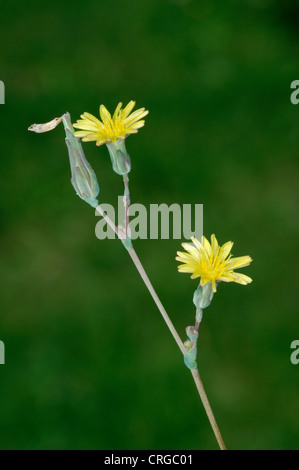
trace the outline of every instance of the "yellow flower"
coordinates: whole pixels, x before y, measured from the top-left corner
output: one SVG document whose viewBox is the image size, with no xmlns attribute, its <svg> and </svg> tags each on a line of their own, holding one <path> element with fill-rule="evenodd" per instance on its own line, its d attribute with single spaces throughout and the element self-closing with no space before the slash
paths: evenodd
<svg viewBox="0 0 299 470">
<path fill-rule="evenodd" d="M 245 285 L 253 281 L 251 278 L 243 274 L 235 273 L 234 269 L 242 268 L 249 265 L 252 260 L 250 256 L 245 256 L 233 258 L 230 253 L 233 245 L 231 241 L 226 243 L 220 248 L 215 235 L 211 235 L 211 244 L 203 235 L 201 243 L 194 237 L 191 238 L 193 245 L 188 243 L 182 243 L 183 248 L 188 252 L 177 252 L 176 260 L 185 263 L 178 266 L 178 272 L 192 273 L 191 279 L 201 277 L 200 283 L 201 287 L 211 281 L 213 290 L 216 293 L 216 284 L 221 281 L 228 282 L 234 282 Z"/>
<path fill-rule="evenodd" d="M 135 101 L 130 101 L 124 109 L 122 109 L 122 102 L 118 104 L 112 117 L 104 105 L 101 105 L 99 109 L 101 121 L 91 114 L 86 112 L 81 115 L 82 119 L 77 121 L 73 126 L 81 131 L 75 131 L 74 136 L 82 138 L 82 141 L 96 141 L 96 145 L 99 146 L 108 143 L 115 142 L 119 139 L 124 139 L 129 135 L 138 132 L 138 129 L 144 126 L 144 120 L 141 119 L 149 113 L 145 108 L 141 108 L 131 113 L 135 105 Z"/>
</svg>

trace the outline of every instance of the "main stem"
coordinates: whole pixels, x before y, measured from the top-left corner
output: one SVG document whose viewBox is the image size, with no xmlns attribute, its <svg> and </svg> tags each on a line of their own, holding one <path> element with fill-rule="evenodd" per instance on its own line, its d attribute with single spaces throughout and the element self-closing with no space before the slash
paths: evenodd
<svg viewBox="0 0 299 470">
<path fill-rule="evenodd" d="M 153 287 L 133 247 L 128 250 L 128 251 L 131 258 L 140 275 L 148 289 L 162 316 L 164 319 L 169 329 L 175 340 L 183 355 L 187 352 L 184 345 L 176 330 L 160 300 Z"/>
<path fill-rule="evenodd" d="M 133 262 L 145 284 L 158 308 L 170 331 L 183 355 L 187 353 L 184 345 L 157 294 L 150 281 L 134 248 L 130 246 L 127 250 Z M 197 368 L 190 371 L 191 372 L 199 394 L 217 441 L 221 450 L 227 450 L 223 440 L 205 391 Z M 97 206 L 97 210 L 119 238 L 123 241 L 119 234 L 119 230 L 99 205 Z"/>
<path fill-rule="evenodd" d="M 227 450 L 222 437 L 216 421 L 211 407 L 210 405 L 204 388 L 199 374 L 198 369 L 192 369 L 191 372 L 195 383 L 202 402 L 213 430 L 218 443 L 221 450 Z"/>
</svg>

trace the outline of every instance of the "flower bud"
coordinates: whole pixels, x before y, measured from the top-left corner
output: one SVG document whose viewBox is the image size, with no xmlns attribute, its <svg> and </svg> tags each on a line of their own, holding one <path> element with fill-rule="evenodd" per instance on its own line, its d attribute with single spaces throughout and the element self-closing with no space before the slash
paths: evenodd
<svg viewBox="0 0 299 470">
<path fill-rule="evenodd" d="M 63 124 L 65 129 L 66 137 L 65 141 L 68 149 L 72 177 L 71 178 L 71 182 L 78 196 L 93 207 L 96 207 L 100 204 L 96 198 L 99 193 L 99 185 L 95 173 L 86 159 L 84 154 L 80 140 L 73 135 L 74 131 L 71 121 L 69 112 L 62 116 Z"/>
<path fill-rule="evenodd" d="M 198 337 L 198 332 L 195 327 L 196 326 L 189 326 L 187 327 L 186 328 L 186 333 L 191 342 L 196 342 Z"/>
<path fill-rule="evenodd" d="M 203 286 L 199 285 L 197 289 L 194 293 L 193 300 L 193 302 L 197 309 L 203 309 L 209 306 L 212 300 L 214 294 L 213 289 L 212 283 L 210 282 L 209 282 Z"/>
<path fill-rule="evenodd" d="M 121 138 L 113 142 L 111 142 L 106 144 L 109 152 L 113 169 L 117 174 L 121 175 L 128 174 L 131 169 L 131 162 L 129 154 L 127 152 L 125 145 L 125 139 Z"/>
<path fill-rule="evenodd" d="M 184 362 L 187 367 L 191 370 L 193 370 L 197 369 L 197 363 L 196 359 L 197 355 L 197 349 L 196 342 L 192 342 L 188 340 L 184 342 L 184 344 L 187 351 L 185 355 L 184 356 Z"/>
</svg>

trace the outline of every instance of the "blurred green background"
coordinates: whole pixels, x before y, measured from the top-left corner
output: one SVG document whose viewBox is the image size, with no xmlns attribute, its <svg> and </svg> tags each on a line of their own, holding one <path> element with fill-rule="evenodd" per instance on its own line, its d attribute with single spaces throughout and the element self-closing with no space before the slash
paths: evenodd
<svg viewBox="0 0 299 470">
<path fill-rule="evenodd" d="M 74 122 L 84 110 L 96 115 L 102 102 L 112 111 L 118 102 L 134 101 L 150 110 L 145 127 L 126 141 L 133 165 L 130 176 L 132 201 L 142 203 L 204 203 L 204 235 L 215 233 L 220 243 L 235 240 L 233 256 L 252 255 L 254 262 L 242 271 L 255 279 L 248 287 L 232 284 L 221 284 L 211 306 L 205 312 L 199 339 L 199 370 L 226 444 L 231 449 L 298 449 L 298 366 L 290 364 L 291 342 L 299 337 L 297 297 L 298 179 L 299 107 L 290 103 L 290 83 L 299 77 L 298 2 L 288 0 L 206 1 L 180 0 L 53 2 L 9 1 L 1 5 L 1 77 L 6 87 L 6 104 L 0 107 L 1 131 L 1 297 L 0 338 L 6 346 L 6 364 L 0 367 L 0 449 L 217 449 L 217 445 L 188 370 L 183 364 L 181 354 L 121 243 L 116 240 L 98 241 L 94 232 L 97 220 L 92 209 L 76 196 L 70 182 L 70 172 L 62 125 L 50 133 L 37 135 L 26 131 L 30 124 L 49 121 L 69 110 Z M 184 328 L 194 321 L 192 295 L 198 283 L 177 272 L 176 252 L 181 240 L 137 240 L 134 245 L 161 299 L 184 340 Z M 122 179 L 112 171 L 107 148 L 84 144 L 86 155 L 96 172 L 101 188 L 100 201 L 114 203 L 122 192 Z"/>
</svg>

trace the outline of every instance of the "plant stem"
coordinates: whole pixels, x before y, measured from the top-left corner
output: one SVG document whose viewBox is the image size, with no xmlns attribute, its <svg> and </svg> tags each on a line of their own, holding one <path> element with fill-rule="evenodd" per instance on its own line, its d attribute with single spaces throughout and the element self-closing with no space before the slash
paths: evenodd
<svg viewBox="0 0 299 470">
<path fill-rule="evenodd" d="M 127 174 L 125 174 L 123 175 L 124 187 L 124 196 L 123 200 L 125 209 L 125 227 L 126 239 L 129 235 L 129 213 L 130 199 L 129 182 L 129 178 Z"/>
<path fill-rule="evenodd" d="M 203 310 L 201 308 L 197 308 L 196 311 L 196 317 L 195 328 L 198 334 L 199 327 L 202 319 L 203 314 Z"/>
<path fill-rule="evenodd" d="M 131 258 L 140 275 L 149 291 L 161 314 L 166 323 L 178 346 L 183 354 L 185 354 L 186 350 L 184 345 L 176 330 L 167 313 L 161 302 L 152 285 L 133 247 L 128 250 L 128 251 Z"/>
<path fill-rule="evenodd" d="M 133 262 L 139 273 L 150 293 L 169 329 L 183 355 L 187 352 L 183 343 L 158 296 L 150 281 L 134 248 L 130 246 L 127 250 Z M 196 386 L 203 405 L 218 443 L 221 450 L 226 450 L 226 448 L 209 402 L 200 377 L 198 369 L 192 369 L 191 373 Z M 123 241 L 119 234 L 119 230 L 99 205 L 96 209 L 105 220 L 119 238 Z M 198 323 L 197 328 L 198 328 L 201 318 L 198 311 Z"/>
<path fill-rule="evenodd" d="M 183 355 L 185 355 L 186 351 L 185 347 L 176 330 L 168 315 L 154 289 L 138 257 L 133 247 L 128 250 L 128 251 L 136 267 L 148 289 L 159 310 Z M 205 391 L 199 374 L 198 369 L 193 369 L 191 372 L 199 394 L 217 441 L 221 450 L 226 450 L 226 448 L 213 413 L 212 409 L 210 405 Z M 197 329 L 198 330 L 202 312 L 198 312 Z"/>
<path fill-rule="evenodd" d="M 206 394 L 199 374 L 198 369 L 192 369 L 191 372 L 195 383 L 202 402 L 213 430 L 218 443 L 221 450 L 227 450 L 223 440 L 219 429 L 213 413 L 212 409 L 210 405 Z"/>
</svg>

